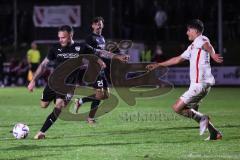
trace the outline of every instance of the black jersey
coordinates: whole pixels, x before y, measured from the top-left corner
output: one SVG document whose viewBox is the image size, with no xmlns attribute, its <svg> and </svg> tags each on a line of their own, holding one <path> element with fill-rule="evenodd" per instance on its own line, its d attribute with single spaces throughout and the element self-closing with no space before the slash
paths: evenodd
<svg viewBox="0 0 240 160">
<path fill-rule="evenodd" d="M 101 49 L 105 49 L 105 39 L 102 35 L 94 34 L 96 33 L 91 33 L 86 39 L 86 43 L 92 47 L 94 48 Z M 104 77 L 102 78 L 104 79 L 108 79 L 104 81 L 107 81 L 109 83 L 111 82 L 110 77 L 110 64 L 111 60 L 109 59 L 100 57 L 105 63 L 107 67 L 103 70 L 100 72 L 100 76 Z"/>
<path fill-rule="evenodd" d="M 88 54 L 92 53 L 95 54 L 95 52 L 96 52 L 94 48 L 90 46 L 85 43 L 74 43 L 65 47 L 63 47 L 59 44 L 58 44 L 51 48 L 47 56 L 47 59 L 54 62 L 55 66 L 55 68 L 64 62 L 69 59 L 76 58 L 78 58 L 80 54 Z"/>
<path fill-rule="evenodd" d="M 105 40 L 103 36 L 102 35 L 94 34 L 96 33 L 91 33 L 86 39 L 86 43 L 88 44 L 94 48 L 100 49 L 104 49 L 105 47 Z"/>
<path fill-rule="evenodd" d="M 93 48 L 85 43 L 74 43 L 63 48 L 60 44 L 58 44 L 51 48 L 47 56 L 47 59 L 53 62 L 54 62 L 54 68 L 58 67 L 60 65 L 67 60 L 74 58 L 78 58 L 81 54 L 95 54 L 96 52 L 95 48 Z M 68 84 L 75 84 L 79 75 L 79 70 L 76 70 L 73 72 L 67 77 L 66 82 Z"/>
</svg>

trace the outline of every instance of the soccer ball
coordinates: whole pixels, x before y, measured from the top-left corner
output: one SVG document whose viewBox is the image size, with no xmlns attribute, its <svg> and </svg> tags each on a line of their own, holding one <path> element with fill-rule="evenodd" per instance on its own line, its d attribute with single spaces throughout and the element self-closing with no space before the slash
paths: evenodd
<svg viewBox="0 0 240 160">
<path fill-rule="evenodd" d="M 29 127 L 25 124 L 21 123 L 17 123 L 14 127 L 12 132 L 14 137 L 17 139 L 23 139 L 27 137 L 29 132 Z"/>
</svg>

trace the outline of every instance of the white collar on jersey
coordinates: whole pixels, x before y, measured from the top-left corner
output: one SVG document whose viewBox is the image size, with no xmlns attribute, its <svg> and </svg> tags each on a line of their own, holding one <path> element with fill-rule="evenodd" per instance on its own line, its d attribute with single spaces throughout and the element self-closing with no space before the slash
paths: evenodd
<svg viewBox="0 0 240 160">
<path fill-rule="evenodd" d="M 198 39 L 204 35 L 201 34 L 197 36 L 194 40 L 194 41 Z"/>
</svg>

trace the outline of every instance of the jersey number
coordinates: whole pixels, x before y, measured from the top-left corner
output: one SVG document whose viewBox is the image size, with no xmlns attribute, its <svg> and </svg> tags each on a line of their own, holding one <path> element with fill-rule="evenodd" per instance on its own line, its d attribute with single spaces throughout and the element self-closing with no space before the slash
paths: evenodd
<svg viewBox="0 0 240 160">
<path fill-rule="evenodd" d="M 99 80 L 98 82 L 97 80 L 98 87 L 103 87 L 103 80 Z"/>
</svg>

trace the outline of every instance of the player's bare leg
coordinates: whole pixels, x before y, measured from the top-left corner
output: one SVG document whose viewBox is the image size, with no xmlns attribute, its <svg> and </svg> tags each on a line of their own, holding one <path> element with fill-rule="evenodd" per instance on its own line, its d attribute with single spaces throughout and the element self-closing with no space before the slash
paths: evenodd
<svg viewBox="0 0 240 160">
<path fill-rule="evenodd" d="M 186 117 L 191 118 L 198 122 L 200 126 L 200 135 L 202 135 L 204 133 L 208 126 L 209 121 L 209 117 L 208 116 L 201 114 L 203 113 L 198 112 L 193 109 L 188 108 L 186 104 L 180 99 L 177 100 L 177 101 L 172 107 L 175 112 L 181 115 Z"/>
<path fill-rule="evenodd" d="M 195 121 L 199 123 L 200 127 L 200 135 L 202 135 L 207 128 L 208 128 L 210 135 L 206 140 L 215 140 L 222 139 L 222 135 L 212 124 L 209 120 L 209 117 L 207 115 L 203 115 L 203 114 L 193 109 L 188 108 L 186 104 L 180 99 L 178 99 L 176 103 L 173 106 L 173 110 L 177 113 L 183 116 L 194 119 Z"/>
<path fill-rule="evenodd" d="M 95 98 L 95 94 L 82 98 L 76 98 L 75 101 L 74 112 L 77 113 L 78 113 L 78 111 L 82 104 L 89 102 L 92 102 Z"/>
<path fill-rule="evenodd" d="M 96 89 L 95 92 L 95 99 L 92 103 L 91 105 L 91 109 L 89 113 L 89 118 L 88 116 L 87 122 L 90 124 L 94 124 L 96 122 L 94 118 L 98 109 L 98 105 L 99 106 L 101 100 L 105 100 L 105 99 L 109 98 L 109 89 L 105 89 L 101 88 L 102 89 Z"/>
<path fill-rule="evenodd" d="M 221 135 L 220 131 L 217 130 L 210 121 L 210 119 L 208 125 L 208 130 L 210 134 L 210 136 L 205 140 L 217 140 L 222 139 L 222 133 Z M 199 104 L 194 104 L 196 105 L 189 107 L 192 108 L 192 111 L 195 112 L 198 110 L 195 110 L 199 108 Z M 200 124 L 200 126 L 203 125 L 205 124 Z M 204 123 L 204 121 L 201 122 Z"/>
<path fill-rule="evenodd" d="M 40 101 L 40 104 L 41 108 L 47 108 L 49 106 L 50 102 Z"/>
</svg>

